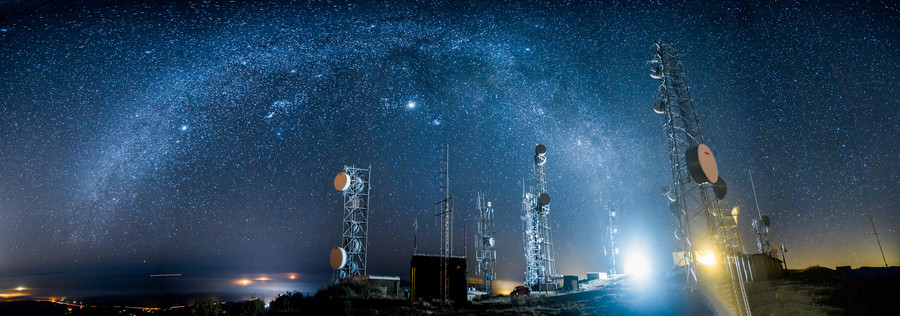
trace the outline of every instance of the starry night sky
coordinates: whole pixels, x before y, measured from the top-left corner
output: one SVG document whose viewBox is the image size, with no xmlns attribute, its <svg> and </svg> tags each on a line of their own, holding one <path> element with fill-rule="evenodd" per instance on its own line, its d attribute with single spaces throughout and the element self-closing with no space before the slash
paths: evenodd
<svg viewBox="0 0 900 316">
<path fill-rule="evenodd" d="M 331 2 L 293 3 L 283 2 L 143 4 L 115 1 L 59 4 L 49 1 L 0 4 L 0 270 L 4 274 L 63 272 L 110 268 L 155 273 L 210 269 L 330 274 L 327 252 L 340 243 L 341 197 L 331 183 L 343 165 L 372 166 L 369 274 L 408 276 L 414 221 L 419 219 L 419 252 L 437 252 L 439 235 L 433 220 L 434 204 L 440 197 L 440 145 L 450 144 L 451 193 L 456 197 L 455 254 L 462 254 L 463 225 L 469 226 L 469 253 L 474 262 L 475 194 L 484 191 L 497 212 L 498 278 L 521 282 L 524 270 L 521 212 L 522 180 L 533 186 L 533 147 L 545 143 L 558 273 L 579 275 L 608 269 L 602 250 L 606 221 L 599 205 L 605 200 L 622 208 L 623 249 L 650 248 L 660 268 L 670 267 L 675 221 L 660 190 L 670 176 L 662 118 L 652 112 L 658 82 L 647 75 L 652 40 L 665 39 L 680 46 L 703 132 L 717 156 L 720 173 L 729 183 L 728 205 L 741 204 L 745 214 L 756 214 L 747 170 L 753 170 L 761 210 L 772 218 L 771 241 L 788 245 L 788 267 L 883 264 L 866 212 L 872 212 L 889 265 L 900 262 L 900 171 L 900 103 L 899 6 L 880 2 L 836 5 L 774 1 L 715 1 L 693 4 L 670 2 L 460 5 L 456 1 L 367 5 Z M 748 250 L 756 249 L 748 216 L 743 216 L 740 230 Z"/>
</svg>

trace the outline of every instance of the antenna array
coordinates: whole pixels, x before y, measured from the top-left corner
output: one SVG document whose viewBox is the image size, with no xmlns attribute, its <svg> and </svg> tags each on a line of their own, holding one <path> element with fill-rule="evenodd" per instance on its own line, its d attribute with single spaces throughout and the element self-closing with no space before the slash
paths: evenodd
<svg viewBox="0 0 900 316">
<path fill-rule="evenodd" d="M 366 276 L 368 237 L 368 226 L 371 166 L 367 169 L 357 168 L 353 166 L 344 166 L 344 171 L 337 175 L 334 182 L 335 189 L 342 191 L 343 199 L 342 231 L 341 246 L 332 250 L 331 257 L 332 267 L 337 270 L 337 278 L 343 279 Z"/>
<path fill-rule="evenodd" d="M 485 286 L 485 290 L 490 296 L 491 290 L 491 282 L 496 276 L 493 270 L 493 263 L 496 262 L 495 240 L 493 236 L 494 232 L 494 212 L 490 202 L 488 202 L 483 194 L 477 195 L 477 207 L 479 215 L 478 230 L 478 234 L 479 238 L 476 242 L 478 247 L 478 253 L 476 253 L 476 259 L 478 263 L 478 274 L 481 275 Z"/>
<path fill-rule="evenodd" d="M 440 187 L 444 193 L 445 197 L 434 204 L 438 208 L 435 212 L 435 219 L 440 218 L 441 224 L 441 274 L 440 283 L 441 298 L 445 301 L 449 299 L 449 272 L 450 258 L 452 255 L 452 232 L 453 210 L 453 201 L 450 195 L 449 176 L 449 145 L 445 145 L 440 147 L 442 151 L 441 160 L 442 167 L 440 173 L 443 182 Z"/>
<path fill-rule="evenodd" d="M 539 144 L 535 147 L 534 165 L 536 184 L 533 192 L 528 192 L 523 189 L 523 214 L 526 265 L 525 278 L 526 285 L 537 291 L 544 291 L 555 290 L 556 286 L 553 280 L 555 269 L 555 263 L 553 255 L 553 248 L 549 212 L 550 196 L 547 192 L 547 182 L 544 167 L 546 160 L 545 156 L 547 149 L 545 145 Z"/>
<path fill-rule="evenodd" d="M 720 207 L 718 200 L 723 199 L 727 192 L 727 187 L 718 174 L 718 169 L 711 151 L 703 142 L 703 136 L 700 131 L 700 125 L 686 79 L 684 68 L 680 59 L 681 55 L 671 43 L 656 40 L 653 45 L 653 52 L 649 61 L 651 78 L 659 80 L 660 99 L 653 105 L 653 111 L 665 118 L 663 128 L 666 131 L 671 174 L 670 186 L 662 188 L 670 203 L 670 210 L 678 220 L 678 227 L 675 232 L 676 238 L 680 240 L 687 283 L 692 288 L 696 288 L 698 284 L 697 262 L 695 246 L 702 237 L 695 236 L 709 236 L 716 250 L 716 256 L 725 258 L 725 265 L 736 304 L 734 306 L 739 314 L 749 314 L 749 305 L 743 283 L 744 277 L 740 276 L 739 265 L 740 246 L 736 229 L 737 225 L 735 218 L 729 211 Z M 707 234 L 694 231 L 693 219 L 700 214 L 704 215 Z"/>
</svg>

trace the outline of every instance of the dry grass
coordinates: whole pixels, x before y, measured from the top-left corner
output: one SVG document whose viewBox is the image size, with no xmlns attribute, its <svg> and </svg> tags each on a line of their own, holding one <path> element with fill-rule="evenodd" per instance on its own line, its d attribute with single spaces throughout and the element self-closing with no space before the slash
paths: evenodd
<svg viewBox="0 0 900 316">
<path fill-rule="evenodd" d="M 836 286 L 823 284 L 819 285 L 787 280 L 752 282 L 748 289 L 748 293 L 751 309 L 753 315 L 789 315 L 793 316 L 812 315 L 835 315 L 844 313 L 843 309 L 827 305 L 827 300 L 836 291 Z"/>
</svg>

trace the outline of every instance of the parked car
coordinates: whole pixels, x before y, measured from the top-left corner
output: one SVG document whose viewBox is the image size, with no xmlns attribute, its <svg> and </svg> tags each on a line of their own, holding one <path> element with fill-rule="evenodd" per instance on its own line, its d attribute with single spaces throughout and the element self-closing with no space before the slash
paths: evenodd
<svg viewBox="0 0 900 316">
<path fill-rule="evenodd" d="M 511 297 L 513 295 L 529 295 L 531 291 L 529 287 L 525 286 L 518 286 L 514 288 L 514 290 L 510 293 Z"/>
</svg>

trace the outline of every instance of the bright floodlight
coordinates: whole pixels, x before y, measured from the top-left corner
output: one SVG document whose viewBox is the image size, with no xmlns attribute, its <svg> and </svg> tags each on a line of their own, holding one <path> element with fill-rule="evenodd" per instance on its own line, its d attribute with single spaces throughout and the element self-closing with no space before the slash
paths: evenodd
<svg viewBox="0 0 900 316">
<path fill-rule="evenodd" d="M 705 265 L 713 265 L 716 263 L 716 259 L 712 251 L 707 251 L 703 252 L 698 252 L 697 255 L 697 261 L 702 264 Z"/>
<path fill-rule="evenodd" d="M 644 253 L 639 250 L 631 250 L 625 259 L 624 264 L 624 270 L 625 274 L 641 279 L 649 275 L 651 271 L 650 262 L 648 258 Z"/>
</svg>

